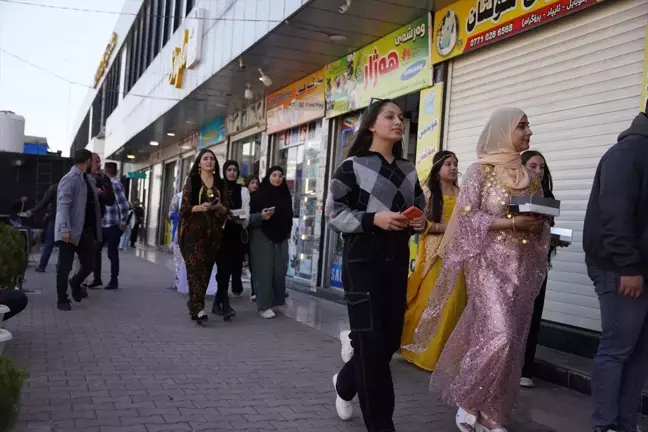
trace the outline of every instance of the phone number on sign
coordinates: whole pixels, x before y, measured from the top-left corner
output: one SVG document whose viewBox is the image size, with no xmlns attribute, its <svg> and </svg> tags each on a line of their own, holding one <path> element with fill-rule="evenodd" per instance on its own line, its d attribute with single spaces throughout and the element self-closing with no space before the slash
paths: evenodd
<svg viewBox="0 0 648 432">
<path fill-rule="evenodd" d="M 512 32 L 514 28 L 512 23 L 508 24 L 478 36 L 470 40 L 470 48 L 474 48 L 482 44 L 491 42 L 500 37 L 507 35 Z"/>
</svg>

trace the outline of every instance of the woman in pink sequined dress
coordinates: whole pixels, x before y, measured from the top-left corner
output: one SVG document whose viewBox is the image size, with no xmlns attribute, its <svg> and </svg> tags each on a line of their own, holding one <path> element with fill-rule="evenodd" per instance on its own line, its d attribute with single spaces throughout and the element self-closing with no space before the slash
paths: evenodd
<svg viewBox="0 0 648 432">
<path fill-rule="evenodd" d="M 441 273 L 415 335 L 413 350 L 423 350 L 435 333 L 445 304 L 450 295 L 461 270 L 465 273 L 468 303 L 456 328 L 448 341 L 431 379 L 431 392 L 440 393 L 442 400 L 459 408 L 456 423 L 461 432 L 503 431 L 518 396 L 523 352 L 536 298 L 546 272 L 546 260 L 550 237 L 548 224 L 544 218 L 520 215 L 512 217 L 508 212 L 511 195 L 542 195 L 540 179 L 531 176 L 521 163 L 520 152 L 527 150 L 532 133 L 525 113 L 515 108 L 503 108 L 495 111 L 480 136 L 477 147 L 478 162 L 469 167 L 465 174 L 455 210 L 438 253 L 443 260 Z"/>
</svg>

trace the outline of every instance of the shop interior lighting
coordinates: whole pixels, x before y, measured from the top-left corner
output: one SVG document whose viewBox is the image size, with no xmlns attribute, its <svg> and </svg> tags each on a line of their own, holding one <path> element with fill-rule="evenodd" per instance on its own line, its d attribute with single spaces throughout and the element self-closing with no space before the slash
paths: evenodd
<svg viewBox="0 0 648 432">
<path fill-rule="evenodd" d="M 127 159 L 131 160 L 135 159 L 135 155 L 131 154 L 128 154 L 127 157 Z"/>
<path fill-rule="evenodd" d="M 159 144 L 159 142 L 157 141 L 150 141 L 150 145 L 153 146 L 158 146 Z"/>
<path fill-rule="evenodd" d="M 346 13 L 351 6 L 352 0 L 345 0 L 345 1 L 339 8 L 339 13 L 343 14 Z"/>
<path fill-rule="evenodd" d="M 253 93 L 251 89 L 251 84 L 247 84 L 247 88 L 244 93 L 244 95 L 245 99 L 252 100 L 253 98 Z"/>
<path fill-rule="evenodd" d="M 167 136 L 172 137 L 174 137 L 176 134 L 173 132 L 167 132 Z"/>
<path fill-rule="evenodd" d="M 273 82 L 271 78 L 265 74 L 264 74 L 263 70 L 259 68 L 258 71 L 259 71 L 261 75 L 259 79 L 263 84 L 267 87 L 271 86 Z"/>
<path fill-rule="evenodd" d="M 346 40 L 347 39 L 346 36 L 337 34 L 332 34 L 328 36 L 331 41 L 337 42 L 341 42 Z"/>
</svg>

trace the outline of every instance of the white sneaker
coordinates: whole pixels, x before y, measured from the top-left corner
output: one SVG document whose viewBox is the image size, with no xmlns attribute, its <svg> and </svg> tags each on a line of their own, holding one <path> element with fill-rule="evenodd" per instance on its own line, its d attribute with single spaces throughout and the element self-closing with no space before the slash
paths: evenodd
<svg viewBox="0 0 648 432">
<path fill-rule="evenodd" d="M 523 377 L 520 380 L 520 386 L 526 388 L 533 388 L 534 386 L 534 382 L 531 378 L 527 378 Z"/>
<path fill-rule="evenodd" d="M 477 417 L 463 409 L 464 408 L 459 407 L 455 417 L 456 425 L 461 432 L 481 432 L 480 429 L 481 425 L 477 422 Z"/>
<path fill-rule="evenodd" d="M 341 398 L 337 392 L 337 380 L 338 374 L 333 375 L 333 383 L 336 395 L 336 401 L 335 405 L 336 407 L 336 411 L 341 420 L 346 421 L 350 420 L 353 414 L 353 407 L 352 403 Z"/>
<path fill-rule="evenodd" d="M 354 349 L 351 344 L 350 331 L 345 330 L 340 333 L 341 349 L 341 356 L 342 360 L 346 363 L 350 361 L 354 353 Z"/>
<path fill-rule="evenodd" d="M 256 300 L 256 295 L 251 295 L 250 298 L 250 302 L 255 302 Z"/>
<path fill-rule="evenodd" d="M 260 316 L 265 319 L 271 319 L 276 317 L 276 316 L 275 312 L 271 309 L 268 309 L 260 312 Z"/>
</svg>

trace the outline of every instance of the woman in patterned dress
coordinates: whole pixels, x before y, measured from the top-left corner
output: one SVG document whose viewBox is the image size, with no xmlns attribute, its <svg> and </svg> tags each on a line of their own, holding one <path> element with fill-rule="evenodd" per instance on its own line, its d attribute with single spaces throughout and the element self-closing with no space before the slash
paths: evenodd
<svg viewBox="0 0 648 432">
<path fill-rule="evenodd" d="M 209 150 L 202 150 L 193 165 L 183 189 L 180 216 L 179 246 L 186 265 L 189 290 L 188 308 L 191 319 L 202 325 L 207 319 L 207 315 L 204 310 L 205 302 L 205 296 L 213 266 L 216 260 L 216 256 L 221 244 L 223 227 L 228 211 L 228 199 L 224 182 L 220 176 L 219 164 L 213 152 Z M 219 290 L 218 295 L 224 294 L 220 300 L 221 304 L 229 309 L 229 299 L 225 290 Z M 224 320 L 230 320 L 231 316 L 225 315 Z"/>
<path fill-rule="evenodd" d="M 456 423 L 461 432 L 489 431 L 502 432 L 518 396 L 523 354 L 535 300 L 547 271 L 546 260 L 550 241 L 549 225 L 546 218 L 524 215 L 512 217 L 509 213 L 510 196 L 543 195 L 539 178 L 531 176 L 522 164 L 520 152 L 527 150 L 532 133 L 525 112 L 515 108 L 502 108 L 493 112 L 477 143 L 478 162 L 469 167 L 464 177 L 454 214 L 448 224 L 439 252 L 443 262 L 440 275 L 415 334 L 415 349 L 423 351 L 439 327 L 444 306 L 451 295 L 462 269 L 465 276 L 468 302 L 459 322 L 447 343 L 432 375 L 430 387 L 433 392 L 440 393 L 442 400 L 458 407 Z"/>
</svg>

